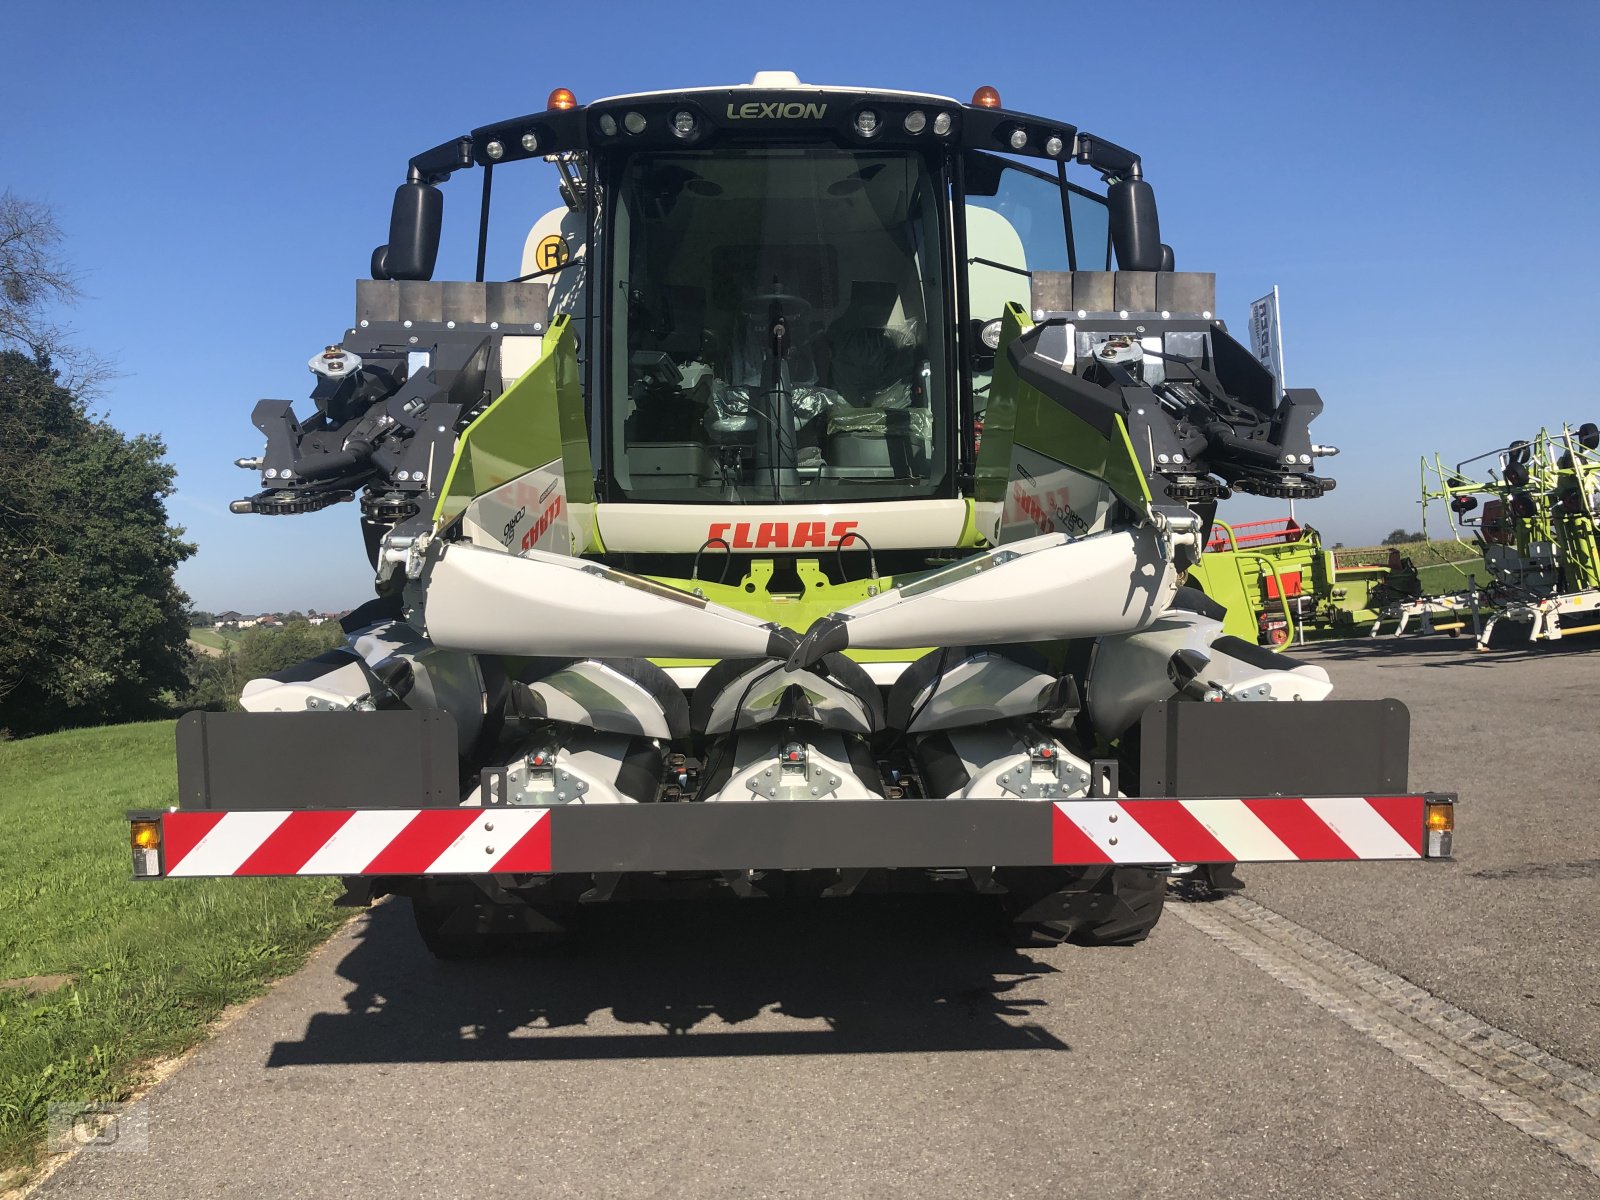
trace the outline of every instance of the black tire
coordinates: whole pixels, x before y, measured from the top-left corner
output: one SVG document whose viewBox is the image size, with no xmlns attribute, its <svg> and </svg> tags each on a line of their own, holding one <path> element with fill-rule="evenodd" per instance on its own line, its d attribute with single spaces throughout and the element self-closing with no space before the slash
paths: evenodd
<svg viewBox="0 0 1600 1200">
<path fill-rule="evenodd" d="M 1158 922 L 1163 911 L 1167 887 L 1165 873 L 1134 868 L 1118 868 L 1111 873 L 1114 900 L 1109 909 L 1093 923 L 1082 926 L 1075 932 L 1074 940 L 1086 945 L 1109 946 L 1132 945 L 1147 938 Z"/>
<path fill-rule="evenodd" d="M 1013 944 L 1023 946 L 1047 946 L 1069 941 L 1084 945 L 1103 946 L 1132 945 L 1147 938 L 1163 912 L 1166 890 L 1166 874 L 1139 868 L 1113 868 L 1095 881 L 1054 891 L 1030 892 L 1013 888 L 1007 907 Z"/>
<path fill-rule="evenodd" d="M 412 906 L 416 928 L 425 947 L 433 957 L 446 961 L 459 961 L 485 958 L 501 952 L 509 945 L 508 936 L 489 927 L 491 915 L 483 906 L 452 904 L 413 899 Z"/>
</svg>

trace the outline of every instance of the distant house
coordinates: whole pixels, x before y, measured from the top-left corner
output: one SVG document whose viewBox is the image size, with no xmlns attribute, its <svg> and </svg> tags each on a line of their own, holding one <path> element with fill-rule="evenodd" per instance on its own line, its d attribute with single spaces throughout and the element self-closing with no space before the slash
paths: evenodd
<svg viewBox="0 0 1600 1200">
<path fill-rule="evenodd" d="M 319 626 L 325 623 L 329 619 L 325 614 L 311 613 L 306 618 L 309 624 L 313 626 Z"/>
<path fill-rule="evenodd" d="M 257 619 L 255 623 L 262 628 L 282 628 L 284 623 L 277 616 L 270 614 L 264 614 Z"/>
<path fill-rule="evenodd" d="M 228 627 L 237 628 L 244 617 L 238 611 L 229 611 L 216 615 L 212 627 L 219 630 Z"/>
</svg>

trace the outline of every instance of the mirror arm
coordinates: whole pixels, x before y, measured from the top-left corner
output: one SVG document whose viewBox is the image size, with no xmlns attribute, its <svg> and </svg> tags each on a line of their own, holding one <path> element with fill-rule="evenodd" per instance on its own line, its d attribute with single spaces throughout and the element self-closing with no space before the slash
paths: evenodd
<svg viewBox="0 0 1600 1200">
<path fill-rule="evenodd" d="M 1118 179 L 1142 179 L 1141 160 L 1137 154 L 1122 147 L 1089 134 L 1080 132 L 1075 139 L 1073 158 L 1078 162 L 1098 170 L 1106 182 L 1112 182 Z"/>
</svg>

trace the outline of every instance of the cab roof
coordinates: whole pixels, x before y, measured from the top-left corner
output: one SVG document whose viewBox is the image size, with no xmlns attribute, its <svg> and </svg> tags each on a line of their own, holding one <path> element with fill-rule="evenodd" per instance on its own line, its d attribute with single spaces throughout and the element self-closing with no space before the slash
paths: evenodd
<svg viewBox="0 0 1600 1200">
<path fill-rule="evenodd" d="M 1139 174 L 1139 156 L 1113 143 L 1084 133 L 1066 122 L 1000 108 L 969 104 L 927 93 L 805 84 L 792 72 L 759 71 L 750 83 L 633 93 L 544 111 L 483 126 L 410 159 L 410 180 L 437 183 L 459 169 L 569 154 L 686 149 L 712 146 L 829 144 L 849 148 L 960 148 L 1087 164 L 1109 178 Z"/>
</svg>

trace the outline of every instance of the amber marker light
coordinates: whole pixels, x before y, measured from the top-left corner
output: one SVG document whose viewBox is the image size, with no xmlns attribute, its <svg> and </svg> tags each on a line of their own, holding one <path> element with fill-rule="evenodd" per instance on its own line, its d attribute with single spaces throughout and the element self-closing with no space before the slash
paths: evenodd
<svg viewBox="0 0 1600 1200">
<path fill-rule="evenodd" d="M 1425 826 L 1426 858 L 1449 858 L 1453 855 L 1454 803 L 1429 801 L 1425 807 Z"/>
<path fill-rule="evenodd" d="M 145 819 L 130 820 L 130 837 L 133 865 L 134 878 L 155 878 L 161 875 L 161 826 L 159 820 Z"/>
<path fill-rule="evenodd" d="M 547 105 L 547 109 L 556 109 L 565 110 L 575 108 L 577 103 L 573 93 L 565 87 L 558 87 L 549 94 Z"/>
<path fill-rule="evenodd" d="M 1001 99 L 997 90 L 989 85 L 983 85 L 974 92 L 972 100 L 972 105 L 993 109 L 1001 108 Z"/>
</svg>

